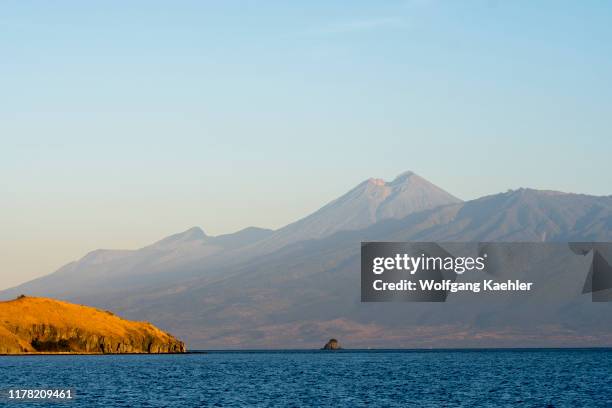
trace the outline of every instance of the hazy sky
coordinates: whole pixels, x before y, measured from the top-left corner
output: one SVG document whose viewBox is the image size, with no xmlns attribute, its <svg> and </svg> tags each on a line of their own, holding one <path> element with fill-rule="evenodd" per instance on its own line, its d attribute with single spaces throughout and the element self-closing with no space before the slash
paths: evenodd
<svg viewBox="0 0 612 408">
<path fill-rule="evenodd" d="M 368 177 L 389 178 L 410 169 L 465 200 L 522 186 L 604 195 L 612 193 L 612 3 L 603 1 L 332 1 L 274 2 L 256 1 L 76 2 L 3 1 L 0 24 L 0 289 L 46 274 L 96 248 L 135 248 L 198 224 L 209 234 L 228 233 L 250 225 L 276 228 L 311 212 Z"/>
</svg>

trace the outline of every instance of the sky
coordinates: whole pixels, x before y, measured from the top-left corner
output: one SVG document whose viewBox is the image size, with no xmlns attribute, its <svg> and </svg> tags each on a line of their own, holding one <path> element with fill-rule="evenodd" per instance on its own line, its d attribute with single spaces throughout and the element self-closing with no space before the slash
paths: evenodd
<svg viewBox="0 0 612 408">
<path fill-rule="evenodd" d="M 465 200 L 522 186 L 599 195 L 612 195 L 612 3 L 604 1 L 458 1 L 424 0 L 382 1 L 165 1 L 50 2 L 19 0 L 2 2 L 0 26 L 0 290 L 48 273 L 96 248 L 137 248 L 196 225 L 212 235 L 232 232 L 251 225 L 275 229 L 308 214 L 370 177 L 391 179 L 409 169 Z"/>
</svg>

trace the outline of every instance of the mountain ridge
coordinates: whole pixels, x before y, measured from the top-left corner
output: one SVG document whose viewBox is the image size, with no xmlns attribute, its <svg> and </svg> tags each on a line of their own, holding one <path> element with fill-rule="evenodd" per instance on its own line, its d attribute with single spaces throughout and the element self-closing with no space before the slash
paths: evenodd
<svg viewBox="0 0 612 408">
<path fill-rule="evenodd" d="M 321 238 L 343 229 L 354 229 L 371 225 L 379 219 L 398 218 L 415 211 L 461 201 L 412 172 L 408 171 L 400 174 L 390 182 L 372 178 L 364 181 L 341 196 L 306 217 L 277 230 L 249 227 L 231 234 L 209 236 L 198 226 L 169 236 L 136 250 L 94 250 L 79 260 L 69 263 L 51 274 L 1 292 L 20 293 L 24 291 L 36 294 L 43 290 L 52 291 L 57 296 L 66 296 L 68 286 L 80 286 L 83 293 L 94 293 L 103 288 L 115 285 L 146 287 L 145 277 L 164 283 L 179 275 L 186 279 L 198 276 L 202 271 L 222 264 L 233 263 L 272 252 L 292 243 L 307 239 Z M 49 278 L 54 275 L 72 279 L 68 285 L 60 284 Z M 375 214 L 381 207 L 384 214 Z M 170 269 L 178 272 L 167 273 Z"/>
<path fill-rule="evenodd" d="M 360 183 L 346 193 L 326 204 L 318 210 L 277 230 L 267 239 L 255 244 L 261 252 L 269 252 L 279 249 L 288 244 L 303 240 L 321 238 L 343 230 L 358 230 L 388 218 L 402 218 L 408 214 L 443 205 L 461 202 L 461 200 L 455 197 L 411 171 L 405 171 L 389 182 L 376 178 L 370 178 Z"/>
<path fill-rule="evenodd" d="M 402 218 L 384 218 L 359 229 L 338 230 L 322 237 L 292 241 L 269 251 L 256 248 L 260 243 L 273 236 L 276 231 L 264 231 L 250 243 L 230 250 L 189 258 L 190 251 L 177 253 L 184 264 L 166 263 L 155 272 L 167 278 L 159 280 L 149 269 L 136 286 L 124 279 L 109 283 L 99 282 L 88 292 L 83 285 L 70 287 L 66 281 L 56 282 L 48 276 L 44 285 L 25 285 L 1 292 L 0 296 L 13 296 L 17 293 L 60 295 L 70 300 L 92 302 L 101 308 L 111 304 L 128 317 L 153 321 L 179 335 L 198 347 L 280 347 L 294 345 L 318 347 L 320 339 L 338 335 L 332 330 L 342 330 L 342 337 L 355 340 L 359 336 L 382 336 L 377 344 L 391 347 L 410 343 L 388 340 L 385 335 L 411 342 L 410 327 L 417 327 L 415 321 L 400 316 L 388 305 L 359 305 L 359 241 L 506 241 L 515 242 L 612 241 L 612 196 L 596 196 L 521 188 L 462 202 L 453 202 L 410 213 Z M 371 187 L 378 203 L 385 201 L 378 195 L 389 182 L 371 179 L 360 184 L 342 197 L 357 189 L 358 195 Z M 384 311 L 390 317 L 382 319 L 374 311 Z M 410 306 L 420 313 L 425 310 L 423 305 Z M 54 284 L 65 292 L 54 292 Z M 470 316 L 471 325 L 479 319 Z M 566 308 L 584 307 L 570 305 Z M 573 321 L 562 323 L 576 325 Z M 452 330 L 460 330 L 454 324 Z M 118 265 L 126 262 L 121 258 Z"/>
</svg>

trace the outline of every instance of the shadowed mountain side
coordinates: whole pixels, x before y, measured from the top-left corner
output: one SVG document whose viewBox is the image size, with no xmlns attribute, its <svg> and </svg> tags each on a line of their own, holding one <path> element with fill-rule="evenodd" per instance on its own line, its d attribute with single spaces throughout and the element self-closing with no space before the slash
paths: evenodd
<svg viewBox="0 0 612 408">
<path fill-rule="evenodd" d="M 87 296 L 105 291 L 142 290 L 166 284 L 175 283 L 180 279 L 181 273 L 197 275 L 202 271 L 201 267 L 209 257 L 226 253 L 248 245 L 271 234 L 272 230 L 250 227 L 234 233 L 212 237 L 208 236 L 197 226 L 184 232 L 167 237 L 153 244 L 137 250 L 94 250 L 79 260 L 66 265 L 53 273 L 0 293 L 0 297 L 4 299 L 12 298 L 22 293 L 60 298 L 73 299 L 76 292 L 86 304 Z"/>
<path fill-rule="evenodd" d="M 489 241 L 531 241 L 535 242 L 580 240 L 591 241 L 610 239 L 612 228 L 612 196 L 601 197 L 528 189 L 519 189 L 474 200 L 464 205 L 447 208 L 439 212 L 434 212 L 432 218 L 427 222 L 433 225 L 415 238 L 431 241 L 443 240 L 450 241 L 468 241 L 472 240 Z M 437 217 L 444 217 L 443 212 L 457 210 L 451 221 L 445 224 L 434 225 Z"/>
<path fill-rule="evenodd" d="M 409 171 L 399 175 L 391 182 L 372 178 L 361 183 L 347 193 L 306 217 L 276 231 L 268 237 L 254 244 L 252 249 L 259 254 L 271 252 L 289 244 L 309 239 L 319 239 L 341 231 L 359 230 L 386 219 L 401 219 L 410 214 L 462 201 L 414 173 Z"/>
<path fill-rule="evenodd" d="M 206 276 L 141 292 L 115 291 L 87 298 L 96 305 L 112 304 L 127 316 L 154 321 L 179 334 L 197 347 L 287 347 L 292 346 L 317 347 L 320 338 L 339 337 L 364 346 L 366 337 L 372 346 L 408 346 L 423 333 L 436 332 L 438 337 L 426 344 L 441 346 L 512 344 L 531 345 L 601 345 L 610 333 L 611 322 L 599 316 L 612 316 L 609 304 L 593 304 L 588 296 L 567 299 L 533 310 L 533 304 L 526 302 L 519 308 L 509 308 L 507 304 L 493 302 L 488 309 L 464 303 L 455 309 L 443 304 L 360 304 L 359 242 L 364 241 L 435 241 L 556 241 L 579 240 L 612 241 L 612 197 L 597 197 L 526 190 L 518 190 L 459 204 L 455 204 L 413 214 L 399 220 L 385 220 L 363 230 L 340 232 L 324 239 L 304 241 L 289 245 L 271 254 L 244 262 L 207 270 Z M 451 338 L 460 342 L 448 343 Z"/>
<path fill-rule="evenodd" d="M 90 297 L 105 291 L 125 293 L 153 291 L 161 287 L 176 285 L 180 289 L 196 278 L 216 279 L 216 271 L 239 266 L 249 260 L 281 248 L 286 245 L 312 238 L 320 238 L 331 235 L 340 230 L 354 230 L 366 227 L 382 219 L 399 219 L 412 212 L 460 201 L 412 172 L 405 172 L 390 183 L 376 178 L 365 181 L 344 195 L 307 217 L 276 231 L 253 228 L 248 228 L 233 234 L 210 237 L 197 227 L 161 240 L 151 245 L 135 251 L 98 250 L 90 253 L 80 260 L 66 265 L 54 273 L 0 293 L 0 298 L 10 298 L 22 293 L 72 299 L 76 294 L 86 301 Z M 176 288 L 170 288 L 169 293 L 175 292 Z"/>
</svg>

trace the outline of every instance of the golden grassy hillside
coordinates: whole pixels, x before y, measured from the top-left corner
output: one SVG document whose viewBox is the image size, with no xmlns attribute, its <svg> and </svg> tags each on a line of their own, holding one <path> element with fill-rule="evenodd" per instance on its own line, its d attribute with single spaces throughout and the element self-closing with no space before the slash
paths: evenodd
<svg viewBox="0 0 612 408">
<path fill-rule="evenodd" d="M 41 353 L 53 352 L 80 353 L 158 353 L 185 352 L 185 347 L 183 343 L 171 335 L 146 322 L 133 322 L 118 317 L 109 312 L 89 307 L 46 298 L 30 297 L 22 296 L 15 300 L 0 302 L 0 354 Z"/>
</svg>

